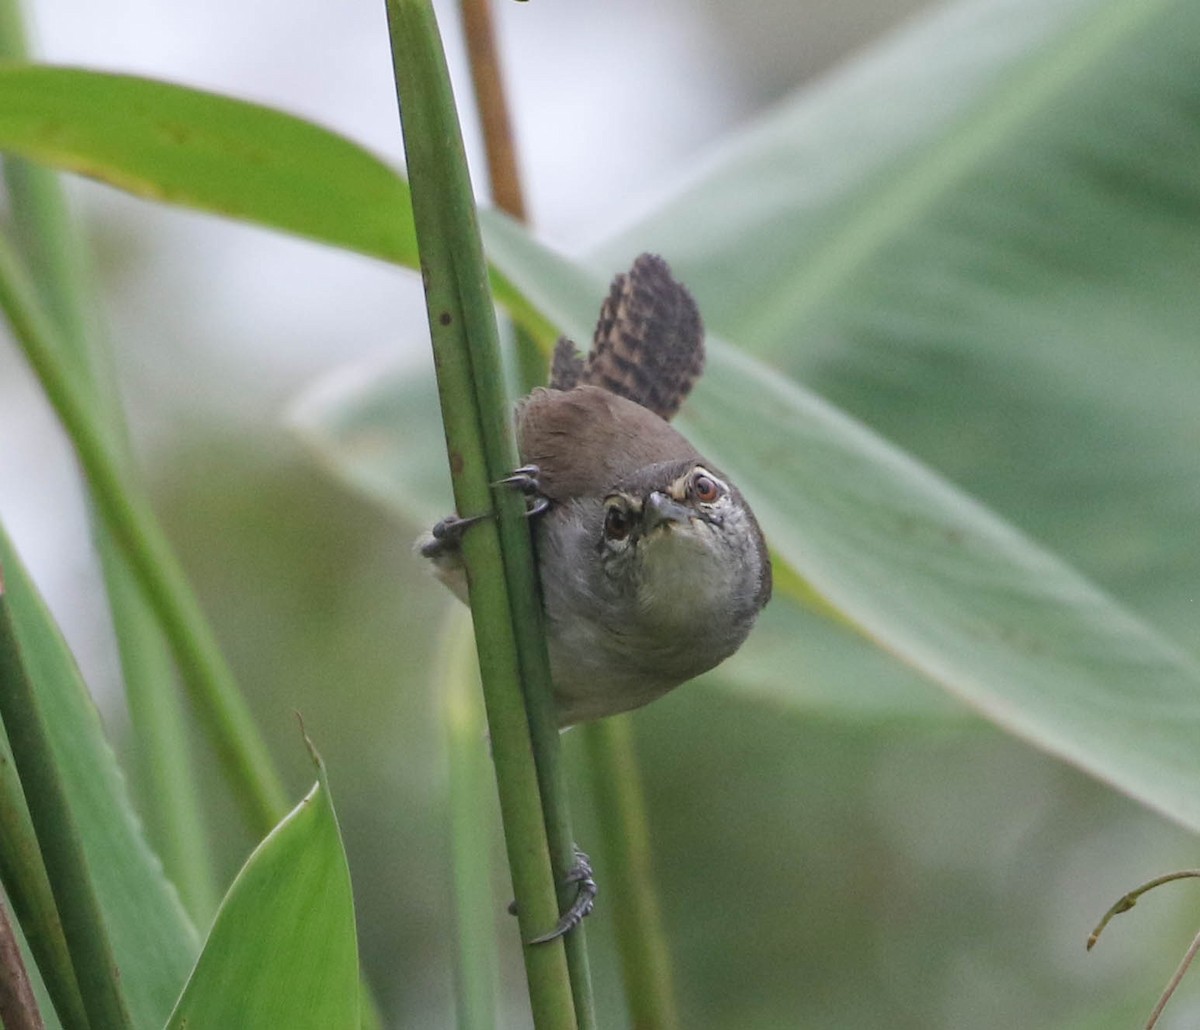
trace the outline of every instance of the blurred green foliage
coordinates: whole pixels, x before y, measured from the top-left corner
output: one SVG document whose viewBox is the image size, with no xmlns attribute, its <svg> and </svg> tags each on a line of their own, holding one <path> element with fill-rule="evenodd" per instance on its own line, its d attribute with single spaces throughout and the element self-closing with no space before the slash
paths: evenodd
<svg viewBox="0 0 1200 1030">
<path fill-rule="evenodd" d="M 1196 111 L 1194 10 L 1182 4 L 1013 3 L 954 6 L 943 16 L 747 132 L 661 207 L 597 251 L 595 265 L 611 271 L 644 247 L 662 248 L 698 295 L 711 324 L 859 415 L 1049 544 L 1188 647 L 1194 626 L 1195 426 Z M 1114 897 L 1161 869 L 1194 864 L 1195 839 L 1090 779 L 973 720 L 915 718 L 877 705 L 786 706 L 775 692 L 722 685 L 720 671 L 634 716 L 681 1001 L 687 1027 L 1128 1027 L 1145 1012 L 1200 912 L 1194 901 L 1148 899 L 1085 957 L 1085 934 Z M 326 480 L 276 426 L 221 431 L 213 418 L 154 455 L 157 505 L 296 791 L 308 776 L 290 712 L 300 710 L 334 774 L 357 900 L 363 962 L 393 1026 L 449 1025 L 452 957 L 444 760 L 428 674 L 443 597 L 409 553 L 418 525 L 401 525 Z M 820 685 L 914 689 L 910 671 L 831 645 L 839 671 Z M 593 930 L 600 1010 L 620 1010 L 603 892 Z M 226 881 L 250 846 L 209 769 Z M 506 1026 L 521 1026 L 524 994 L 514 948 L 504 966 Z M 594 837 L 581 770 L 574 768 L 581 841 Z M 440 453 L 439 428 L 409 437 L 415 453 Z M 218 408 L 223 383 L 204 383 L 197 401 Z M 508 893 L 493 826 L 497 897 Z M 513 927 L 498 909 L 497 932 L 512 940 Z M 817 675 L 789 664 L 783 676 Z"/>
<path fill-rule="evenodd" d="M 916 728 L 909 719 L 857 722 L 800 714 L 779 703 L 735 697 L 714 683 L 696 683 L 633 715 L 649 806 L 656 865 L 686 1026 L 719 1028 L 846 1027 L 1124 1027 L 1145 1011 L 1191 930 L 1190 900 L 1149 898 L 1088 956 L 1082 946 L 1095 918 L 1141 875 L 1194 862 L 1192 837 L 1081 775 L 978 723 Z M 308 776 L 291 712 L 298 709 L 337 776 L 338 809 L 356 893 L 362 961 L 393 1027 L 449 1026 L 452 1022 L 452 915 L 446 839 L 445 772 L 428 672 L 444 597 L 409 552 L 417 527 L 405 529 L 329 482 L 273 430 L 252 436 L 195 438 L 168 463 L 188 474 L 159 475 L 160 508 L 264 726 L 296 786 Z M 603 895 L 590 924 L 600 1011 L 620 1012 L 620 991 Z M 514 949 L 503 949 L 506 1028 L 525 1025 L 523 975 Z M 566 734 L 580 840 L 594 840 L 578 740 Z M 228 805 L 215 811 L 230 876 L 249 844 Z M 509 896 L 497 828 L 492 826 L 496 898 Z M 497 933 L 511 935 L 510 918 L 497 906 Z"/>
</svg>

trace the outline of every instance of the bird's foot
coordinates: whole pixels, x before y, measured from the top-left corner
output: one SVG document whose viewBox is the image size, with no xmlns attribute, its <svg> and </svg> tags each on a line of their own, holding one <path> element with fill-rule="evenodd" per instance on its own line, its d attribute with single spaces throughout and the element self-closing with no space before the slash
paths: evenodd
<svg viewBox="0 0 1200 1030">
<path fill-rule="evenodd" d="M 461 561 L 458 555 L 465 530 L 493 515 L 488 513 L 463 518 L 454 513 L 442 519 L 418 541 L 416 548 L 421 556 L 434 561 L 445 560 Z M 551 506 L 551 500 L 541 493 L 539 481 L 540 469 L 535 465 L 530 464 L 519 468 L 493 485 L 517 488 L 530 501 L 525 514 L 528 519 L 541 514 Z"/>
<path fill-rule="evenodd" d="M 543 944 L 558 939 L 577 927 L 593 910 L 598 889 L 588 855 L 575 845 L 574 850 L 574 861 L 563 881 L 563 886 L 575 884 L 577 888 L 574 900 L 551 930 L 530 940 L 529 944 Z M 509 912 L 516 915 L 517 907 L 515 901 L 509 904 Z"/>
<path fill-rule="evenodd" d="M 419 542 L 419 551 L 424 558 L 436 559 L 459 550 L 464 533 L 470 527 L 490 517 L 490 513 L 462 518 L 454 513 L 442 519 L 432 527 L 431 531 Z"/>
<path fill-rule="evenodd" d="M 498 481 L 495 485 L 513 487 L 525 494 L 530 503 L 525 514 L 527 518 L 533 518 L 545 512 L 551 506 L 551 500 L 541 492 L 540 469 L 536 464 L 528 464 L 514 470 L 512 474 Z"/>
</svg>

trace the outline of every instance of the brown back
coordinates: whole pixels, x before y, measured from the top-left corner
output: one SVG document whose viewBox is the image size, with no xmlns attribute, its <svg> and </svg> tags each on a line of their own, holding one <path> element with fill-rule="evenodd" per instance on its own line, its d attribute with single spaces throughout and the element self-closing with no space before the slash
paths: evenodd
<svg viewBox="0 0 1200 1030">
<path fill-rule="evenodd" d="M 537 389 L 518 406 L 517 431 L 522 461 L 539 467 L 538 491 L 556 502 L 601 492 L 645 466 L 665 461 L 702 459 L 686 439 L 656 414 L 626 398 L 596 386 L 586 385 L 564 392 L 554 389 Z"/>
</svg>

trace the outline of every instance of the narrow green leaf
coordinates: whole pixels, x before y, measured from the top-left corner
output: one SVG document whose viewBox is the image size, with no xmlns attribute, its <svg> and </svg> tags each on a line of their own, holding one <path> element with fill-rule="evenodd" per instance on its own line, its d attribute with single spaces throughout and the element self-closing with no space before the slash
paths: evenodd
<svg viewBox="0 0 1200 1030">
<path fill-rule="evenodd" d="M 97 521 L 95 532 L 118 646 L 131 732 L 136 741 L 135 797 L 139 800 L 149 842 L 162 861 L 166 875 L 175 886 L 191 918 L 199 925 L 207 925 L 218 901 L 211 851 L 203 820 L 200 793 L 201 781 L 192 762 L 193 742 L 187 713 L 168 642 L 128 563 L 111 534 Z"/>
<path fill-rule="evenodd" d="M 13 612 L 4 584 L 4 567 L 0 564 L 0 715 L 25 797 L 77 983 L 90 1026 L 119 1030 L 132 1026 L 121 983 L 121 977 L 72 804 L 55 750 L 47 716 L 16 630 Z"/>
<path fill-rule="evenodd" d="M 142 197 L 187 208 L 224 215 L 415 268 L 418 262 L 408 184 L 401 174 L 357 144 L 320 126 L 269 108 L 199 90 L 132 76 L 35 65 L 0 68 L 0 149 L 49 166 L 86 175 Z M 491 278 L 496 297 L 541 339 L 552 329 L 503 276 L 492 269 Z"/>
<path fill-rule="evenodd" d="M 417 262 L 408 191 L 402 178 L 377 157 L 341 136 L 293 116 L 255 104 L 138 77 L 41 66 L 0 68 L 0 149 L 92 177 L 144 197 L 233 217 L 411 266 Z"/>
<path fill-rule="evenodd" d="M 221 905 L 199 959 L 166 1025 L 174 1030 L 223 1030 L 234 1027 L 309 1027 L 350 1028 L 359 1026 L 359 991 L 358 960 L 351 880 L 323 763 L 313 751 L 319 779 L 310 792 L 256 848 L 238 874 Z"/>
<path fill-rule="evenodd" d="M 159 1026 L 165 1020 L 194 959 L 199 943 L 195 932 L 142 833 L 118 766 L 103 733 L 98 715 L 65 644 L 4 533 L 0 527 L 0 557 L 17 634 L 49 726 L 55 752 L 109 930 L 118 966 L 128 974 L 123 987 L 135 1026 Z"/>
<path fill-rule="evenodd" d="M 10 900 L 49 1001 L 65 1026 L 86 1026 L 88 1021 L 47 874 L 41 856 L 31 817 L 6 735 L 0 726 L 0 879 L 4 893 Z"/>
</svg>

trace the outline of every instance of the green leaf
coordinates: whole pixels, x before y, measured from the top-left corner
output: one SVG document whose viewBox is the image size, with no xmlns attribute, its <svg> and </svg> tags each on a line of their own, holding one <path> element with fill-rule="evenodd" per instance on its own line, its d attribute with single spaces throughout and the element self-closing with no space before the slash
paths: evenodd
<svg viewBox="0 0 1200 1030">
<path fill-rule="evenodd" d="M 665 202 L 592 255 L 603 268 L 621 267 L 638 249 L 659 248 L 696 293 L 710 327 L 812 387 L 940 470 L 1092 576 L 1191 650 L 1200 624 L 1194 597 L 1200 569 L 1194 529 L 1200 517 L 1200 350 L 1194 345 L 1200 307 L 1194 272 L 1200 265 L 1200 78 L 1200 6 L 1181 2 L 993 0 L 951 5 L 788 101 L 711 152 Z"/>
<path fill-rule="evenodd" d="M 384 162 L 342 136 L 295 117 L 259 105 L 137 77 L 40 66 L 0 67 L 0 149 L 95 178 L 140 196 L 234 217 L 391 261 L 416 266 L 416 251 L 408 189 L 403 179 Z"/>
<path fill-rule="evenodd" d="M 775 552 L 827 603 L 881 648 L 960 697 L 1004 728 L 1086 770 L 1186 825 L 1200 828 L 1200 716 L 1194 702 L 1200 690 L 1200 668 L 1192 658 L 1164 639 L 1056 557 L 874 433 L 763 364 L 710 339 L 708 367 L 681 419 L 681 427 L 703 453 L 727 470 L 750 499 Z M 561 264 L 509 223 L 496 223 L 489 236 L 490 252 L 506 273 L 549 316 L 577 333 L 589 318 L 604 281 L 577 271 L 575 285 L 564 286 Z"/>
<path fill-rule="evenodd" d="M 0 528 L 0 552 L 16 633 L 53 739 L 53 746 L 118 963 L 131 1016 L 136 1026 L 161 1025 L 172 1006 L 198 949 L 198 938 L 143 835 L 114 756 L 105 740 L 97 712 L 70 654 L 4 532 Z"/>
<path fill-rule="evenodd" d="M 19 777 L 19 785 L 6 784 L 6 793 L 24 795 L 26 811 L 14 813 L 23 821 L 26 814 L 36 836 L 36 849 L 26 857 L 26 868 L 39 858 L 58 918 L 51 925 L 38 921 L 46 915 L 44 907 L 22 904 L 22 911 L 37 915 L 26 922 L 32 932 L 61 934 L 70 958 L 71 969 L 90 1025 L 133 1030 L 110 937 L 54 746 L 48 722 L 17 634 L 0 567 L 0 713 L 8 750 L 3 759 Z"/>
<path fill-rule="evenodd" d="M 254 850 L 234 881 L 220 907 L 200 957 L 166 1026 L 179 1030 L 220 1030 L 231 1027 L 357 1027 L 359 1019 L 359 977 L 353 901 L 349 872 L 323 764 L 313 752 L 319 780 L 309 793 Z"/>
</svg>

